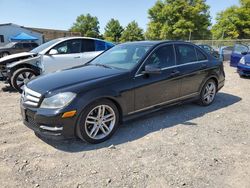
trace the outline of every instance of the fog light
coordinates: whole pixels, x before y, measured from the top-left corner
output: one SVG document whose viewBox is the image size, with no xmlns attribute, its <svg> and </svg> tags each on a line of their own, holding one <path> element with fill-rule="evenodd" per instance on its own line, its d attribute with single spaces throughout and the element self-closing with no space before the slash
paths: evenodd
<svg viewBox="0 0 250 188">
<path fill-rule="evenodd" d="M 62 116 L 62 118 L 71 118 L 71 117 L 75 116 L 75 115 L 77 111 L 75 110 L 73 111 L 65 112 Z"/>
</svg>

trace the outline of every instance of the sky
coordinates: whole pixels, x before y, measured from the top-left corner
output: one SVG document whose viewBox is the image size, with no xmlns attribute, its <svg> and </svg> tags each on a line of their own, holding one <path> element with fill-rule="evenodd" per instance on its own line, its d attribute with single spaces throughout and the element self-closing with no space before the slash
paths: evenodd
<svg viewBox="0 0 250 188">
<path fill-rule="evenodd" d="M 139 26 L 146 30 L 148 21 L 149 21 L 147 11 L 155 4 L 156 0 L 63 0 L 0 0 L 0 24 L 5 23 L 13 23 L 24 26 L 31 27 L 57 29 L 68 30 L 79 15 L 89 13 L 93 16 L 97 16 L 99 20 L 101 33 L 103 33 L 106 23 L 112 18 L 118 19 L 123 26 L 125 26 L 130 22 L 134 20 L 138 22 Z M 211 6 L 210 11 L 212 18 L 212 23 L 215 23 L 215 17 L 217 13 L 226 8 L 233 5 L 239 5 L 238 0 L 207 0 L 207 3 Z"/>
</svg>

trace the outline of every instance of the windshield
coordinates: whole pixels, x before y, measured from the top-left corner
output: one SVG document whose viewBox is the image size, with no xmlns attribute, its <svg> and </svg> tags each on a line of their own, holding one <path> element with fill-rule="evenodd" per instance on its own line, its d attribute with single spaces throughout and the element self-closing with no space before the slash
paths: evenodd
<svg viewBox="0 0 250 188">
<path fill-rule="evenodd" d="M 137 65 L 142 58 L 147 52 L 151 47 L 150 45 L 142 45 L 130 43 L 131 44 L 124 44 L 118 45 L 112 48 L 101 55 L 92 61 L 90 64 L 107 66 L 116 68 L 130 70 Z"/>
<path fill-rule="evenodd" d="M 12 42 L 7 44 L 3 47 L 7 48 L 11 48 L 17 43 L 14 42 Z"/>
<path fill-rule="evenodd" d="M 54 44 L 55 44 L 60 41 L 62 40 L 60 39 L 54 39 L 56 40 L 52 40 L 39 46 L 31 51 L 33 53 L 38 53 L 51 46 Z"/>
</svg>

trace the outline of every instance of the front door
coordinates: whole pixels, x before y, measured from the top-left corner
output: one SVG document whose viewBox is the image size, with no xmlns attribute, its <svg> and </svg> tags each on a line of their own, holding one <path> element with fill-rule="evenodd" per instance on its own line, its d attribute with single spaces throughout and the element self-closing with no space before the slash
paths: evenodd
<svg viewBox="0 0 250 188">
<path fill-rule="evenodd" d="M 138 111 L 153 107 L 153 106 L 163 104 L 176 99 L 179 97 L 180 87 L 180 81 L 176 67 L 174 48 L 173 45 L 165 45 L 156 49 L 147 59 L 141 69 L 135 77 L 134 79 L 135 87 L 135 111 Z M 143 69 L 144 71 L 146 65 L 152 65 L 161 68 L 161 74 L 143 74 Z"/>
<path fill-rule="evenodd" d="M 59 43 L 59 44 L 52 48 L 53 49 L 57 51 L 57 54 L 53 55 L 51 55 L 50 56 L 49 51 L 43 56 L 42 62 L 44 66 L 44 73 L 48 73 L 53 72 L 60 70 L 69 68 L 83 64 L 82 61 L 83 54 L 81 51 L 81 49 L 82 43 L 80 39 L 72 39 L 74 40 L 70 40 Z"/>
</svg>

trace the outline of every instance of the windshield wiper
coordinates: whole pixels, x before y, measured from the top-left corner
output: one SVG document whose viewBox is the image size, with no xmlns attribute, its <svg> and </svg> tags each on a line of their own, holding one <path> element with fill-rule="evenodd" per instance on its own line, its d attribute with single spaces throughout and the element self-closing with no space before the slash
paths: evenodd
<svg viewBox="0 0 250 188">
<path fill-rule="evenodd" d="M 101 64 L 95 64 L 93 65 L 100 66 L 101 66 L 105 68 L 111 68 L 111 69 L 113 68 L 107 65 Z"/>
</svg>

